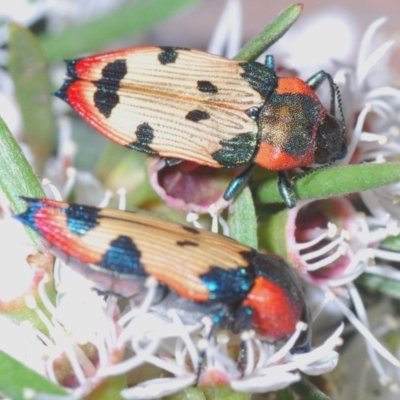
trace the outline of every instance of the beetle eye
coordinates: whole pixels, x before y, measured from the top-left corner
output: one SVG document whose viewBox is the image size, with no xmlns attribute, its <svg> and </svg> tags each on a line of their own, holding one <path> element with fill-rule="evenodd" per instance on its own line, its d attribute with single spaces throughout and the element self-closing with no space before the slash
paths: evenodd
<svg viewBox="0 0 400 400">
<path fill-rule="evenodd" d="M 318 164 L 323 164 L 335 161 L 336 160 L 344 158 L 347 153 L 347 142 L 344 136 L 341 122 L 337 118 L 327 113 L 320 125 L 316 137 L 316 145 L 314 153 L 314 162 Z"/>
</svg>

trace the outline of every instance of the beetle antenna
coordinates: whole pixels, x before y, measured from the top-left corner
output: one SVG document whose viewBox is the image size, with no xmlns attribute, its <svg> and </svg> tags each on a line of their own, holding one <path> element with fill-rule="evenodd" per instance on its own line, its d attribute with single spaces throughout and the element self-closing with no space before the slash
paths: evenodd
<svg viewBox="0 0 400 400">
<path fill-rule="evenodd" d="M 333 80 L 332 76 L 330 74 L 326 74 L 326 78 L 328 79 L 330 87 L 331 93 L 331 98 L 330 111 L 332 115 L 336 115 L 336 105 L 335 103 L 337 98 L 338 107 L 341 119 L 342 128 L 342 132 L 344 132 L 346 127 L 343 110 L 342 104 L 342 100 L 340 90 L 338 86 Z"/>
<path fill-rule="evenodd" d="M 336 84 L 335 84 L 331 75 L 323 71 L 325 75 L 324 74 L 324 78 L 325 78 L 328 80 L 330 88 L 330 113 L 333 115 L 335 115 L 336 106 L 335 102 L 336 102 L 337 93 L 336 88 Z"/>
<path fill-rule="evenodd" d="M 339 111 L 341 117 L 342 125 L 342 131 L 344 132 L 346 128 L 346 125 L 343 111 L 341 94 L 338 85 L 335 83 L 333 83 L 335 92 L 337 99 Z"/>
</svg>

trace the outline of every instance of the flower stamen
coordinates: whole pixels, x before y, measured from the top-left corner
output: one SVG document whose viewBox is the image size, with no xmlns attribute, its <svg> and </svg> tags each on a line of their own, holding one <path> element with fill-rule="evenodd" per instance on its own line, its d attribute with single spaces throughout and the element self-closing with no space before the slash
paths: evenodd
<svg viewBox="0 0 400 400">
<path fill-rule="evenodd" d="M 313 232 L 313 234 L 318 234 L 316 233 L 321 232 L 319 235 L 312 240 L 305 242 L 300 243 L 296 243 L 296 246 L 297 250 L 301 251 L 314 246 L 323 240 L 327 238 L 333 238 L 337 233 L 338 229 L 336 225 L 334 223 L 328 222 L 327 227 L 327 229 L 320 228 L 316 228 Z"/>
</svg>

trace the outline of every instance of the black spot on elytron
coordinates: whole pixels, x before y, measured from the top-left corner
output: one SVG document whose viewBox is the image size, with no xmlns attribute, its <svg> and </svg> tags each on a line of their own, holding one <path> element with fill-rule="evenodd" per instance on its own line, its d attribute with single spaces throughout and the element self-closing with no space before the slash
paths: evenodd
<svg viewBox="0 0 400 400">
<path fill-rule="evenodd" d="M 158 54 L 158 58 L 159 62 L 163 65 L 170 64 L 175 62 L 178 56 L 178 52 L 176 51 L 180 48 L 172 47 L 159 47 L 162 51 Z"/>
<path fill-rule="evenodd" d="M 106 65 L 102 71 L 102 78 L 94 82 L 97 89 L 94 95 L 94 103 L 101 114 L 107 118 L 109 118 L 114 107 L 118 105 L 119 101 L 118 89 L 119 90 L 121 81 L 127 73 L 127 64 L 125 59 L 119 59 Z"/>
<path fill-rule="evenodd" d="M 185 117 L 186 119 L 191 121 L 194 122 L 198 122 L 202 120 L 206 120 L 210 118 L 210 116 L 207 112 L 200 110 L 190 110 Z"/>
<path fill-rule="evenodd" d="M 190 246 L 194 247 L 198 247 L 199 245 L 198 243 L 188 240 L 185 240 L 181 241 L 177 241 L 176 244 L 181 247 Z"/>
<path fill-rule="evenodd" d="M 70 86 L 74 81 L 72 80 L 66 79 L 68 80 L 65 80 L 61 88 L 53 93 L 53 95 L 61 99 L 67 103 L 68 105 L 69 103 L 68 94 L 68 90 Z"/>
<path fill-rule="evenodd" d="M 314 137 L 314 132 L 317 128 L 319 114 L 321 110 L 321 106 L 317 105 L 311 97 L 301 94 L 279 94 L 275 93 L 270 96 L 268 101 L 262 109 L 259 118 L 259 128 L 261 141 L 266 142 L 272 146 L 277 148 L 292 156 L 297 157 L 307 154 L 313 145 Z"/>
<path fill-rule="evenodd" d="M 73 233 L 77 235 L 82 236 L 86 234 L 92 229 L 96 227 L 99 223 L 99 210 L 95 207 L 74 204 L 70 204 L 64 211 L 66 215 L 67 219 L 67 226 L 69 230 Z"/>
<path fill-rule="evenodd" d="M 75 80 L 79 78 L 76 72 L 76 64 L 82 59 L 77 59 L 73 60 L 65 60 L 66 66 L 67 72 L 66 70 L 66 75 L 71 78 Z"/>
<path fill-rule="evenodd" d="M 196 228 L 183 225 L 182 226 L 182 227 L 184 230 L 193 234 L 200 234 L 200 231 L 197 229 Z"/>
<path fill-rule="evenodd" d="M 137 140 L 130 143 L 126 147 L 135 149 L 135 150 L 143 152 L 148 154 L 157 155 L 157 152 L 151 149 L 148 145 L 152 143 L 154 136 L 154 129 L 147 123 L 143 123 L 138 125 L 136 129 L 135 133 Z"/>
<path fill-rule="evenodd" d="M 218 91 L 218 90 L 217 86 L 213 85 L 210 81 L 200 80 L 201 81 L 197 81 L 197 87 L 200 92 L 209 93 L 217 93 Z"/>
<path fill-rule="evenodd" d="M 22 196 L 19 197 L 28 203 L 28 208 L 22 213 L 13 216 L 15 219 L 28 226 L 39 233 L 40 233 L 40 227 L 38 227 L 35 221 L 35 216 L 36 212 L 45 207 L 39 199 L 35 199 L 29 198 Z"/>
<path fill-rule="evenodd" d="M 133 279 L 136 276 L 146 276 L 145 269 L 140 261 L 141 253 L 135 245 L 130 237 L 126 236 L 120 236 L 109 243 L 109 248 L 102 258 L 100 266 L 115 274 L 123 274 L 132 275 Z"/>
<path fill-rule="evenodd" d="M 209 272 L 200 275 L 202 282 L 207 288 L 209 292 L 209 300 L 219 300 L 223 298 L 225 303 L 238 303 L 241 299 L 245 297 L 253 285 L 255 277 L 253 269 L 240 266 L 236 268 L 224 269 L 217 266 L 211 266 Z"/>
<path fill-rule="evenodd" d="M 248 133 L 244 134 L 238 135 L 229 140 L 220 140 L 221 149 L 216 151 L 211 154 L 212 158 L 218 162 L 222 166 L 229 168 L 233 168 L 244 164 L 249 162 L 253 159 L 255 151 L 257 147 L 257 135 L 253 133 Z"/>
<path fill-rule="evenodd" d="M 266 99 L 267 99 L 277 86 L 278 82 L 278 79 L 274 71 L 270 69 L 264 65 L 257 62 L 248 62 L 239 64 L 245 72 L 241 74 L 242 78 L 246 80 L 252 87 Z"/>
</svg>

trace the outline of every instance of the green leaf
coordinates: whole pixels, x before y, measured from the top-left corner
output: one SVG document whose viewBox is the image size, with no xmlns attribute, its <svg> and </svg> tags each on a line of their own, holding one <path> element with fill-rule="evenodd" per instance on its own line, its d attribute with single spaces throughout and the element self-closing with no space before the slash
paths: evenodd
<svg viewBox="0 0 400 400">
<path fill-rule="evenodd" d="M 307 381 L 303 378 L 302 380 L 291 385 L 290 388 L 297 394 L 302 398 L 309 400 L 329 400 L 330 398 L 309 382 Z"/>
<path fill-rule="evenodd" d="M 39 172 L 43 170 L 45 161 L 55 152 L 56 124 L 52 108 L 51 97 L 52 88 L 47 69 L 47 61 L 44 53 L 38 41 L 31 31 L 12 23 L 10 25 L 9 48 L 10 46 L 8 70 L 13 80 L 15 87 L 17 99 L 21 110 L 24 127 L 24 138 L 29 145 L 36 159 Z"/>
<path fill-rule="evenodd" d="M 249 400 L 253 397 L 251 393 L 235 392 L 230 386 L 224 385 L 226 386 L 217 386 L 203 387 L 199 386 L 195 387 L 190 387 L 186 389 L 166 397 L 164 400 Z"/>
<path fill-rule="evenodd" d="M 383 240 L 380 244 L 380 246 L 386 249 L 394 251 L 400 251 L 400 236 L 390 236 Z"/>
<path fill-rule="evenodd" d="M 311 173 L 295 181 L 295 189 L 298 199 L 318 199 L 349 194 L 371 189 L 390 184 L 395 183 L 400 181 L 400 163 L 388 163 L 380 164 L 367 163 L 363 164 L 332 168 L 321 169 Z M 258 200 L 264 203 L 268 203 L 283 202 L 279 193 L 276 180 L 268 180 L 260 185 L 257 191 L 257 196 Z"/>
<path fill-rule="evenodd" d="M 388 278 L 367 273 L 364 273 L 359 277 L 357 281 L 368 288 L 372 290 L 389 296 L 396 299 L 400 300 L 400 282 L 392 278 Z"/>
<path fill-rule="evenodd" d="M 197 386 L 195 387 L 189 387 L 183 390 L 165 397 L 164 400 L 207 400 L 202 387 Z"/>
<path fill-rule="evenodd" d="M 0 350 L 0 392 L 5 396 L 13 399 L 14 400 L 26 400 L 28 397 L 26 391 L 28 389 L 32 390 L 37 393 L 42 393 L 54 395 L 66 395 L 68 394 L 64 389 L 48 380 L 36 372 L 30 369 L 4 352 Z"/>
<path fill-rule="evenodd" d="M 139 33 L 147 30 L 186 7 L 196 3 L 200 0 L 138 0 L 129 2 L 105 15 L 85 22 L 81 24 L 73 25 L 61 32 L 43 35 L 39 38 L 46 52 L 50 62 L 54 62 L 73 57 L 88 52 L 94 52 L 99 49 L 103 48 L 106 44 L 125 37 L 137 35 Z"/>
<path fill-rule="evenodd" d="M 257 224 L 255 210 L 251 192 L 249 188 L 245 187 L 236 197 L 233 203 L 229 209 L 228 223 L 230 232 L 230 236 L 238 241 L 256 249 L 258 248 L 257 233 Z"/>
<path fill-rule="evenodd" d="M 211 386 L 209 387 L 204 387 L 202 388 L 207 400 L 250 400 L 252 397 L 252 393 L 236 392 L 229 386 Z"/>
<path fill-rule="evenodd" d="M 5 194 L 15 213 L 20 213 L 26 210 L 26 203 L 18 197 L 20 196 L 37 197 L 46 197 L 37 178 L 28 162 L 22 152 L 18 144 L 8 129 L 4 121 L 0 118 L 0 172 L 0 188 Z M 41 249 L 39 238 L 34 232 L 27 227 L 27 231 L 37 248 Z"/>
<path fill-rule="evenodd" d="M 301 14 L 303 9 L 303 4 L 299 3 L 300 4 L 293 4 L 283 11 L 261 32 L 244 46 L 234 58 L 234 59 L 242 61 L 253 61 L 285 34 L 290 27 L 294 24 Z"/>
<path fill-rule="evenodd" d="M 117 376 L 109 376 L 98 386 L 88 395 L 84 397 L 84 400 L 99 400 L 97 399 L 106 400 L 124 400 L 120 393 L 122 390 L 127 388 L 127 378 L 125 374 Z"/>
<path fill-rule="evenodd" d="M 277 400 L 294 400 L 294 397 L 290 389 L 291 388 L 286 388 L 279 390 L 276 394 Z"/>
<path fill-rule="evenodd" d="M 287 241 L 286 238 L 286 234 L 287 228 L 286 228 L 288 216 L 288 211 L 289 210 L 285 209 L 273 215 L 265 221 L 261 222 L 258 227 L 259 237 L 260 243 L 260 247 L 266 250 L 271 253 L 278 255 L 283 258 L 287 261 L 290 262 L 288 250 L 289 250 L 286 245 Z"/>
</svg>

